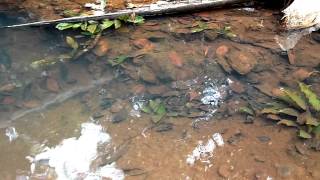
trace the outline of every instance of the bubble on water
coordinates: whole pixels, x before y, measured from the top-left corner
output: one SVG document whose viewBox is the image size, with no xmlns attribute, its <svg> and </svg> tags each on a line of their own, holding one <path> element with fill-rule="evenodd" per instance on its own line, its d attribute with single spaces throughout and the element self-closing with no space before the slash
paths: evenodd
<svg viewBox="0 0 320 180">
<path fill-rule="evenodd" d="M 7 129 L 6 127 L 5 134 L 9 139 L 10 143 L 11 142 L 18 138 L 19 135 L 16 130 L 15 127 L 8 127 Z"/>
</svg>

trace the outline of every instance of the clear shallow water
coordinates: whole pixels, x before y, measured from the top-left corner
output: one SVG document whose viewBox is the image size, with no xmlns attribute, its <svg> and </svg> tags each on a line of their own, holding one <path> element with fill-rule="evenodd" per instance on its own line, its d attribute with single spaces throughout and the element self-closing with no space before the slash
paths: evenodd
<svg viewBox="0 0 320 180">
<path fill-rule="evenodd" d="M 257 117 L 252 124 L 244 124 L 246 117 L 236 112 L 239 107 L 248 104 L 260 104 L 268 100 L 267 94 L 280 84 L 293 82 L 295 78 L 287 76 L 302 67 L 313 70 L 317 68 L 319 43 L 311 37 L 304 37 L 295 49 L 297 60 L 295 65 L 290 65 L 274 38 L 279 35 L 276 18 L 268 11 L 247 12 L 239 10 L 230 10 L 161 19 L 151 19 L 141 26 L 125 26 L 115 31 L 108 31 L 103 36 L 95 49 L 74 62 L 66 62 L 42 68 L 34 69 L 29 65 L 33 62 L 42 59 L 51 59 L 71 51 L 64 41 L 66 35 L 75 36 L 69 32 L 63 33 L 50 28 L 31 28 L 8 30 L 0 30 L 4 38 L 0 43 L 1 50 L 0 104 L 0 175 L 1 179 L 10 179 L 31 177 L 31 179 L 54 179 L 58 178 L 73 179 L 76 175 L 81 179 L 94 179 L 101 175 L 103 167 L 115 168 L 125 174 L 125 179 L 216 179 L 228 177 L 232 179 L 251 179 L 260 175 L 264 179 L 271 177 L 276 179 L 286 177 L 290 179 L 317 179 L 316 171 L 319 166 L 318 153 L 307 149 L 308 155 L 287 154 L 296 143 L 303 143 L 295 137 L 295 131 L 288 129 L 279 131 L 279 126 Z M 191 165 L 187 161 L 189 155 L 198 147 L 207 143 L 215 132 L 221 134 L 225 145 L 217 148 L 202 149 L 203 156 L 210 155 L 208 159 L 200 158 Z M 158 125 L 153 123 L 154 115 L 142 112 L 142 106 L 150 101 L 158 99 L 165 105 L 167 114 Z M 64 148 L 78 149 L 88 153 L 87 159 L 77 163 L 70 157 L 69 161 L 60 161 L 64 154 L 55 153 Z M 239 57 L 239 53 L 245 55 L 255 67 L 243 76 L 238 74 L 248 70 L 235 62 Z M 219 57 L 217 49 L 224 45 L 231 51 L 227 54 L 230 74 Z M 128 60 L 120 66 L 110 66 L 108 61 L 113 60 L 121 55 L 129 56 Z M 215 32 L 229 25 L 232 31 L 237 37 L 230 38 Z M 85 123 L 90 123 L 98 128 L 87 136 L 80 132 Z M 206 23 L 209 29 L 193 35 L 192 30 L 200 21 Z M 100 134 L 109 135 L 110 139 L 93 140 Z M 90 137 L 93 148 L 88 148 L 84 137 Z M 77 41 L 84 43 L 89 37 L 78 37 Z M 256 137 L 267 136 L 268 142 L 261 141 Z M 283 169 L 289 169 L 288 172 L 278 172 Z M 315 84 L 315 79 L 308 80 Z"/>
</svg>

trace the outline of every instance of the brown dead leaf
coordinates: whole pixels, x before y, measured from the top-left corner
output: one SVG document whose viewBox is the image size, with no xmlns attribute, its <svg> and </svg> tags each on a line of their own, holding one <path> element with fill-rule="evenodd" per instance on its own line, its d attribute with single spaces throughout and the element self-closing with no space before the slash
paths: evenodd
<svg viewBox="0 0 320 180">
<path fill-rule="evenodd" d="M 53 77 L 48 77 L 46 81 L 46 84 L 47 88 L 49 91 L 57 93 L 60 89 L 60 87 L 56 79 L 52 78 Z"/>
<path fill-rule="evenodd" d="M 178 67 L 182 67 L 183 65 L 183 59 L 178 54 L 176 51 L 170 51 L 168 55 L 170 60 L 172 64 Z"/>
</svg>

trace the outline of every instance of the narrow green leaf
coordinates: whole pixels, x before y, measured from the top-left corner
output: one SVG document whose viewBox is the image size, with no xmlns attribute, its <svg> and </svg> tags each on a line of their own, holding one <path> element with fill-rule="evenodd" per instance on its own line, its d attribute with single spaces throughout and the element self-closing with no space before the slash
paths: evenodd
<svg viewBox="0 0 320 180">
<path fill-rule="evenodd" d="M 283 89 L 283 90 L 290 99 L 297 105 L 302 109 L 305 110 L 307 109 L 307 106 L 305 101 L 303 97 L 301 96 L 300 95 L 298 92 L 291 90 L 287 89 Z"/>
<path fill-rule="evenodd" d="M 308 101 L 313 108 L 317 111 L 320 111 L 320 100 L 318 96 L 312 91 L 310 87 L 303 83 L 299 83 L 300 90 L 303 92 L 306 97 L 307 97 Z"/>
<path fill-rule="evenodd" d="M 283 108 L 285 109 L 281 109 L 280 108 L 279 113 L 291 116 L 298 117 L 300 113 L 294 109 L 290 108 Z"/>
<path fill-rule="evenodd" d="M 82 24 L 83 23 L 77 23 L 73 24 L 73 27 L 71 28 L 75 29 L 80 28 Z"/>
</svg>

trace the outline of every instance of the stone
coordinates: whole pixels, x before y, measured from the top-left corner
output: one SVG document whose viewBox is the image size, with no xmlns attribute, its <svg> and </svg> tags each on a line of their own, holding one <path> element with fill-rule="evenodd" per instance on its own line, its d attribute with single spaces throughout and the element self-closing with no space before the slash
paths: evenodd
<svg viewBox="0 0 320 180">
<path fill-rule="evenodd" d="M 226 53 L 230 52 L 229 51 L 229 49 L 226 45 L 223 45 L 219 46 L 216 50 L 216 54 L 218 57 L 222 57 L 226 55 Z"/>
<path fill-rule="evenodd" d="M 152 95 L 161 95 L 169 91 L 170 90 L 167 86 L 163 85 L 159 85 L 161 86 L 151 86 L 147 88 L 147 92 Z"/>
<path fill-rule="evenodd" d="M 236 80 L 231 80 L 231 83 L 229 83 L 229 86 L 232 91 L 236 93 L 240 94 L 244 92 L 245 92 L 245 88 L 244 86 L 240 81 Z"/>
<path fill-rule="evenodd" d="M 221 165 L 218 169 L 218 174 L 222 177 L 224 178 L 228 178 L 231 174 L 231 170 L 229 166 L 227 165 Z"/>
<path fill-rule="evenodd" d="M 108 42 L 107 39 L 104 38 L 100 40 L 99 41 L 96 46 L 93 50 L 93 53 L 98 56 L 100 57 L 106 55 L 109 50 L 109 46 L 110 47 Z"/>
<path fill-rule="evenodd" d="M 145 65 L 141 67 L 139 71 L 139 75 L 140 79 L 141 79 L 146 82 L 155 84 L 156 83 L 158 82 L 157 78 L 155 74 L 152 69 Z"/>
<path fill-rule="evenodd" d="M 128 113 L 126 109 L 122 109 L 122 110 L 118 112 L 112 117 L 111 122 L 114 123 L 119 123 L 127 119 L 128 115 Z"/>
<path fill-rule="evenodd" d="M 293 167 L 286 165 L 276 165 L 278 175 L 282 177 L 287 177 L 291 176 L 292 172 L 294 171 Z"/>
<path fill-rule="evenodd" d="M 171 63 L 176 66 L 178 67 L 182 67 L 183 65 L 183 60 L 179 54 L 175 51 L 170 51 L 168 55 L 168 57 Z"/>
<path fill-rule="evenodd" d="M 248 52 L 237 51 L 230 53 L 230 54 L 227 59 L 228 59 L 228 62 L 232 68 L 233 69 L 237 72 L 242 75 L 248 74 L 254 68 L 257 63 L 256 57 L 254 56 L 250 53 Z"/>
<path fill-rule="evenodd" d="M 48 90 L 55 93 L 59 92 L 60 88 L 59 84 L 58 84 L 57 80 L 52 77 L 48 77 L 46 81 L 46 85 Z"/>
</svg>

